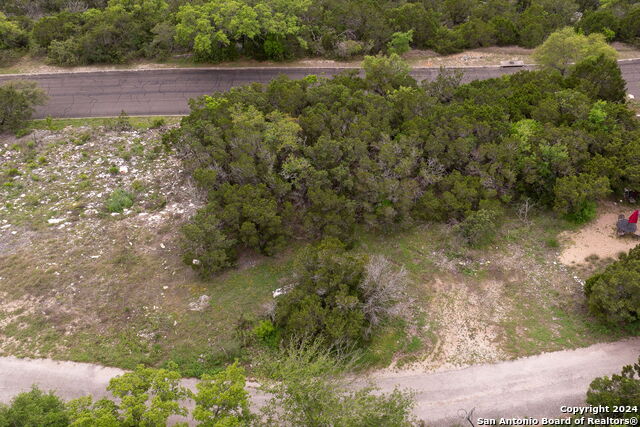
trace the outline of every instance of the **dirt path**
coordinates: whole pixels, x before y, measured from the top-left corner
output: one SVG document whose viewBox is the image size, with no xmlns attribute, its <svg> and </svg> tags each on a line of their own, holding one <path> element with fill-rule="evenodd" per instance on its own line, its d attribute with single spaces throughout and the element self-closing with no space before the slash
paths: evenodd
<svg viewBox="0 0 640 427">
<path fill-rule="evenodd" d="M 413 389 L 416 393 L 416 415 L 430 426 L 448 426 L 462 421 L 459 417 L 461 410 L 468 411 L 475 407 L 474 417 L 536 417 L 560 415 L 560 406 L 582 404 L 589 384 L 594 377 L 619 372 L 623 365 L 633 363 L 640 353 L 640 337 L 619 342 L 595 345 L 587 348 L 557 352 L 501 363 L 475 366 L 461 370 L 433 373 L 405 371 L 374 375 L 373 378 L 383 391 L 390 391 L 397 387 Z M 46 390 L 53 389 L 63 398 L 68 399 L 88 394 L 100 397 L 105 395 L 105 388 L 110 378 L 122 374 L 122 370 L 88 364 L 47 360 L 29 360 L 6 357 L 0 359 L 0 402 L 8 402 L 15 394 L 28 390 L 33 383 Z M 251 390 L 255 401 L 263 401 L 264 397 Z M 187 385 L 193 386 L 193 380 L 187 380 Z"/>
<path fill-rule="evenodd" d="M 577 232 L 564 233 L 561 237 L 564 241 L 564 247 L 559 260 L 564 264 L 570 266 L 588 262 L 588 256 L 597 259 L 618 258 L 619 253 L 625 253 L 640 243 L 640 239 L 628 235 L 622 238 L 617 236 L 615 227 L 619 213 L 627 217 L 633 212 L 632 208 L 607 204 L 602 207 L 603 211 L 597 219 L 587 224 Z"/>
</svg>

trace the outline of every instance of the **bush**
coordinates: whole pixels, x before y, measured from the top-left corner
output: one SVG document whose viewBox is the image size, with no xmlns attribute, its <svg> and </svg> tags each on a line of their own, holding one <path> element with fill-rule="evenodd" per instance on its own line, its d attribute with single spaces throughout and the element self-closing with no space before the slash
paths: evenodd
<svg viewBox="0 0 640 427">
<path fill-rule="evenodd" d="M 125 111 L 121 111 L 120 115 L 114 120 L 110 120 L 107 125 L 107 129 L 112 131 L 121 132 L 129 131 L 133 130 L 133 126 L 128 115 Z"/>
<path fill-rule="evenodd" d="M 271 397 L 264 409 L 267 425 L 296 426 L 342 426 L 365 427 L 371 426 L 406 427 L 417 425 L 412 415 L 413 397 L 411 393 L 398 390 L 388 393 L 381 393 L 369 384 L 355 390 L 352 383 L 346 380 L 343 373 L 353 365 L 353 360 L 346 357 L 338 358 L 320 342 L 305 340 L 299 345 L 288 345 L 275 356 L 265 355 L 259 362 L 259 368 L 267 379 L 263 382 L 262 391 Z"/>
<path fill-rule="evenodd" d="M 42 89 L 38 88 L 35 82 L 21 81 L 11 81 L 0 86 L 0 132 L 19 129 L 23 125 L 25 121 L 29 120 L 35 110 L 35 106 L 42 105 L 46 102 L 47 97 Z"/>
<path fill-rule="evenodd" d="M 555 196 L 554 210 L 558 213 L 566 216 L 571 220 L 577 223 L 583 223 L 595 218 L 595 202 L 607 195 L 611 192 L 608 177 L 598 177 L 586 174 L 581 175 L 564 177 L 557 180 L 554 189 L 554 198 Z"/>
<path fill-rule="evenodd" d="M 599 55 L 601 56 L 588 58 L 571 67 L 567 81 L 569 85 L 591 95 L 593 99 L 599 99 L 614 102 L 624 102 L 626 98 L 626 83 L 622 76 L 620 69 L 615 59 L 608 58 L 604 55 Z"/>
<path fill-rule="evenodd" d="M 0 426 L 23 427 L 41 426 L 54 427 L 65 427 L 69 425 L 69 420 L 66 411 L 65 405 L 61 399 L 51 392 L 47 394 L 35 387 L 31 391 L 19 394 L 13 398 L 9 406 L 4 406 L 0 405 Z"/>
<path fill-rule="evenodd" d="M 236 240 L 227 236 L 224 232 L 222 223 L 216 214 L 216 206 L 210 206 L 201 210 L 193 217 L 191 221 L 182 228 L 182 237 L 183 261 L 199 272 L 202 278 L 208 277 L 216 272 L 234 265 L 236 254 L 235 248 Z"/>
<path fill-rule="evenodd" d="M 150 126 L 151 129 L 155 129 L 160 128 L 166 125 L 166 121 L 164 117 L 157 117 L 159 118 L 154 118 Z"/>
<path fill-rule="evenodd" d="M 53 40 L 49 45 L 47 51 L 47 58 L 50 63 L 62 66 L 76 66 L 82 63 L 80 56 L 80 46 L 77 40 L 73 38 L 70 38 L 65 40 Z"/>
<path fill-rule="evenodd" d="M 596 407 L 601 406 L 610 408 L 619 407 L 636 407 L 640 401 L 640 357 L 638 362 L 633 365 L 628 365 L 623 367 L 622 371 L 619 375 L 615 374 L 610 377 L 604 376 L 593 380 L 587 392 L 586 404 Z M 633 411 L 605 412 L 595 415 L 590 415 L 591 418 L 623 419 L 638 418 L 638 413 Z M 617 425 L 612 423 L 608 422 L 611 425 Z"/>
<path fill-rule="evenodd" d="M 594 275 L 585 282 L 585 293 L 590 311 L 595 315 L 600 317 L 608 323 L 627 324 L 636 323 L 640 318 L 640 244 L 617 261 L 606 268 L 604 272 Z"/>
<path fill-rule="evenodd" d="M 277 329 L 271 321 L 267 320 L 261 320 L 253 329 L 253 334 L 263 343 L 271 347 L 277 347 L 279 339 Z"/>
<path fill-rule="evenodd" d="M 130 208 L 134 205 L 135 196 L 131 193 L 122 189 L 115 189 L 110 195 L 106 201 L 105 206 L 108 212 L 115 213 L 122 213 L 126 209 Z"/>
<path fill-rule="evenodd" d="M 498 226 L 497 223 L 497 216 L 494 211 L 483 209 L 472 212 L 460 223 L 456 225 L 455 229 L 469 246 L 476 247 L 481 247 L 492 243 L 495 238 Z"/>
<path fill-rule="evenodd" d="M 406 32 L 397 32 L 393 34 L 390 40 L 387 45 L 387 49 L 389 53 L 401 55 L 409 51 L 411 47 L 410 45 L 413 40 L 413 30 L 410 30 Z"/>
<path fill-rule="evenodd" d="M 617 52 L 607 44 L 603 34 L 595 33 L 586 36 L 576 33 L 573 28 L 568 27 L 551 34 L 545 42 L 535 50 L 533 57 L 540 65 L 558 70 L 562 73 L 566 72 L 572 64 L 577 63 L 589 58 L 603 56 L 607 58 L 615 60 L 617 57 Z"/>
<path fill-rule="evenodd" d="M 304 337 L 321 340 L 331 347 L 358 345 L 369 338 L 381 321 L 390 315 L 391 309 L 400 298 L 405 284 L 405 275 L 404 270 L 397 271 L 384 257 L 374 257 L 370 259 L 347 252 L 342 244 L 334 239 L 328 239 L 303 251 L 297 258 L 289 291 L 278 297 L 275 313 L 275 324 L 282 330 L 284 338 L 298 340 Z"/>
</svg>

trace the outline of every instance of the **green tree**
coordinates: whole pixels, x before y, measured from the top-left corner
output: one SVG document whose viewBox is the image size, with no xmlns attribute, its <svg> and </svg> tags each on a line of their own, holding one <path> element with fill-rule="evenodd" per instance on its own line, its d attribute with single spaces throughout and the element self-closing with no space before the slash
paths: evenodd
<svg viewBox="0 0 640 427">
<path fill-rule="evenodd" d="M 411 43 L 413 40 L 413 30 L 410 30 L 406 32 L 397 32 L 392 35 L 390 40 L 387 45 L 387 49 L 389 53 L 401 55 L 409 51 L 411 47 Z"/>
<path fill-rule="evenodd" d="M 640 318 L 640 246 L 636 246 L 617 261 L 606 268 L 604 272 L 592 276 L 585 282 L 585 293 L 590 311 L 610 323 L 627 324 L 638 322 Z"/>
<path fill-rule="evenodd" d="M 638 362 L 633 365 L 624 366 L 620 374 L 615 374 L 610 377 L 606 376 L 597 378 L 593 380 L 587 392 L 586 403 L 595 407 L 599 405 L 606 407 L 612 408 L 616 407 L 637 406 L 640 401 L 640 357 Z M 603 412 L 597 415 L 590 415 L 591 418 L 605 418 L 609 419 L 613 418 L 624 419 L 635 418 L 638 416 L 637 412 L 631 411 L 624 411 L 614 412 L 610 411 L 608 412 Z"/>
<path fill-rule="evenodd" d="M 365 82 L 374 90 L 381 94 L 384 94 L 404 86 L 409 87 L 416 85 L 415 81 L 409 74 L 410 68 L 407 63 L 394 53 L 389 56 L 366 56 L 363 62 L 363 68 L 365 72 Z"/>
<path fill-rule="evenodd" d="M 35 106 L 42 105 L 46 102 L 47 97 L 42 89 L 38 88 L 36 82 L 20 81 L 10 81 L 0 86 L 0 132 L 17 129 L 30 119 L 35 110 Z"/>
<path fill-rule="evenodd" d="M 8 19 L 6 15 L 0 11 L 0 50 L 24 47 L 27 42 L 26 34 L 20 27 L 18 24 Z"/>
<path fill-rule="evenodd" d="M 608 41 L 612 41 L 620 31 L 620 20 L 610 9 L 603 8 L 586 13 L 585 15 L 579 22 L 578 26 L 585 34 L 598 33 L 604 34 Z"/>
<path fill-rule="evenodd" d="M 288 292 L 278 298 L 275 313 L 275 323 L 284 333 L 284 339 L 295 341 L 303 337 L 319 338 L 330 347 L 339 347 L 355 345 L 370 338 L 373 332 L 383 320 L 391 317 L 393 308 L 402 297 L 405 284 L 405 271 L 394 268 L 384 257 L 376 256 L 368 258 L 347 252 L 342 244 L 334 239 L 326 239 L 320 243 L 305 250 L 297 257 Z"/>
<path fill-rule="evenodd" d="M 473 247 L 480 247 L 492 243 L 495 238 L 495 235 L 497 231 L 497 215 L 492 211 L 483 209 L 469 213 L 461 223 L 456 226 L 456 231 L 460 234 L 467 244 Z"/>
<path fill-rule="evenodd" d="M 237 242 L 224 233 L 223 224 L 217 214 L 218 204 L 212 203 L 199 210 L 189 223 L 185 224 L 182 229 L 182 235 L 183 261 L 197 270 L 202 277 L 208 277 L 217 272 L 234 264 L 236 257 L 235 246 Z"/>
<path fill-rule="evenodd" d="M 244 369 L 238 366 L 237 362 L 214 375 L 205 374 L 196 385 L 197 391 L 194 397 L 195 405 L 193 412 L 193 417 L 201 426 L 214 427 L 246 426 L 254 418 L 249 409 L 249 393 L 245 390 L 246 382 Z"/>
<path fill-rule="evenodd" d="M 95 402 L 91 396 L 86 396 L 69 401 L 66 405 L 71 427 L 120 427 L 123 425 L 120 421 L 118 411 L 118 406 L 112 401 L 108 399 L 101 399 Z"/>
<path fill-rule="evenodd" d="M 590 57 L 585 59 L 571 67 L 567 80 L 568 84 L 575 88 L 579 88 L 581 91 L 590 95 L 595 99 L 600 99 L 615 102 L 623 102 L 626 98 L 626 84 L 616 60 L 603 55 L 596 57 Z"/>
<path fill-rule="evenodd" d="M 259 39 L 270 41 L 267 48 L 268 54 L 279 54 L 273 43 L 277 37 L 297 37 L 301 45 L 306 45 L 305 41 L 299 37 L 304 27 L 299 17 L 310 5 L 310 0 L 299 0 L 284 2 L 273 0 L 265 0 L 255 4 L 240 0 L 211 0 L 203 4 L 197 5 L 187 4 L 181 7 L 176 16 L 178 23 L 176 27 L 176 42 L 192 49 L 197 59 L 218 61 L 231 58 L 235 55 L 235 43 L 244 43 L 249 40 Z"/>
<path fill-rule="evenodd" d="M 111 380 L 107 389 L 119 400 L 118 409 L 120 420 L 123 426 L 142 426 L 153 427 L 166 425 L 167 419 L 173 415 L 187 415 L 187 410 L 178 402 L 191 396 L 189 390 L 180 385 L 181 375 L 175 370 L 176 366 L 169 366 L 169 369 L 160 369 L 148 368 L 140 365 L 132 372 L 128 372 Z"/>
<path fill-rule="evenodd" d="M 591 176 L 586 174 L 582 174 L 578 176 L 569 176 L 558 179 L 554 187 L 555 202 L 554 203 L 554 210 L 560 214 L 567 215 L 579 223 L 587 222 L 595 217 L 594 207 L 594 203 L 611 192 L 608 178 Z"/>
<path fill-rule="evenodd" d="M 34 386 L 31 391 L 18 394 L 12 400 L 9 406 L 0 405 L 0 426 L 15 427 L 65 427 L 69 425 L 69 421 L 63 401 L 51 392 L 45 393 Z"/>
<path fill-rule="evenodd" d="M 574 29 L 569 26 L 550 35 L 544 43 L 535 50 L 533 57 L 540 65 L 558 70 L 563 74 L 567 72 L 571 65 L 592 57 L 596 58 L 602 55 L 607 58 L 613 59 L 617 59 L 617 52 L 612 47 L 608 46 L 603 35 L 598 33 L 594 33 L 587 36 L 576 33 Z"/>
</svg>

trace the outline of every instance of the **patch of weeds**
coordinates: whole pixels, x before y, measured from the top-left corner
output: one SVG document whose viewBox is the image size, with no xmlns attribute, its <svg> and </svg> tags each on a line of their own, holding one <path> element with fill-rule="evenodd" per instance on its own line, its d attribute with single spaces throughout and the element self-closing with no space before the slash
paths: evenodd
<svg viewBox="0 0 640 427">
<path fill-rule="evenodd" d="M 106 125 L 107 130 L 115 131 L 120 132 L 133 130 L 133 126 L 130 119 L 128 115 L 125 111 L 122 111 L 118 118 L 114 120 L 110 120 Z"/>
<path fill-rule="evenodd" d="M 145 191 L 146 190 L 146 186 L 143 182 L 139 180 L 136 180 L 131 183 L 131 188 L 134 193 L 139 194 Z"/>
<path fill-rule="evenodd" d="M 156 210 L 160 210 L 164 208 L 167 204 L 167 200 L 165 196 L 157 191 L 153 191 L 149 196 L 145 205 L 146 208 L 153 211 Z"/>
<path fill-rule="evenodd" d="M 132 145 L 130 151 L 131 154 L 137 156 L 142 156 L 144 153 L 145 148 L 144 147 L 139 140 L 136 140 Z"/>
<path fill-rule="evenodd" d="M 154 118 L 149 127 L 152 129 L 156 129 L 162 127 L 166 125 L 166 121 L 164 117 L 157 117 L 159 118 Z"/>
<path fill-rule="evenodd" d="M 384 325 L 373 335 L 369 344 L 365 349 L 362 356 L 358 361 L 359 367 L 366 368 L 388 366 L 397 352 L 406 350 L 409 342 L 405 329 L 405 323 L 401 320 L 397 319 Z"/>
<path fill-rule="evenodd" d="M 16 177 L 21 175 L 21 173 L 18 169 L 14 167 L 10 167 L 5 170 L 5 175 L 10 178 Z"/>
<path fill-rule="evenodd" d="M 109 169 L 108 167 L 108 172 L 112 175 L 116 175 L 118 174 L 120 170 L 119 169 L 116 165 L 110 165 Z"/>
<path fill-rule="evenodd" d="M 72 138 L 71 142 L 76 146 L 81 146 L 85 144 L 89 141 L 91 137 L 91 133 L 84 133 L 74 138 Z"/>
<path fill-rule="evenodd" d="M 15 136 L 18 138 L 21 138 L 25 136 L 30 134 L 32 131 L 32 129 L 26 128 L 21 128 L 23 129 L 19 129 L 15 132 Z"/>
<path fill-rule="evenodd" d="M 545 240 L 545 243 L 547 247 L 556 249 L 560 247 L 560 244 L 557 238 L 552 237 Z"/>
<path fill-rule="evenodd" d="M 105 203 L 105 207 L 108 212 L 113 213 L 122 213 L 126 209 L 133 207 L 135 196 L 131 193 L 123 189 L 116 189 L 110 194 Z"/>
<path fill-rule="evenodd" d="M 225 342 L 225 346 L 218 351 L 213 351 L 209 348 L 201 349 L 188 345 L 181 345 L 173 349 L 169 355 L 168 360 L 164 365 L 166 365 L 169 361 L 177 364 L 182 375 L 186 377 L 200 377 L 204 374 L 213 374 L 224 368 L 225 365 L 241 358 L 242 354 L 242 350 L 239 344 L 235 340 Z"/>
<path fill-rule="evenodd" d="M 126 269 L 133 267 L 141 262 L 141 257 L 131 248 L 126 247 L 117 252 L 114 256 L 112 260 L 113 264 L 122 267 Z"/>
</svg>

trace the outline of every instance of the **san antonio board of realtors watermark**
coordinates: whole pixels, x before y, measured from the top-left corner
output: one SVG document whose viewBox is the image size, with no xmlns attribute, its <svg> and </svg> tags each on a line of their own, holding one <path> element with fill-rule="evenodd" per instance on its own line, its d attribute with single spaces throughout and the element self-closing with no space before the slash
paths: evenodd
<svg viewBox="0 0 640 427">
<path fill-rule="evenodd" d="M 581 425 L 624 426 L 637 426 L 640 415 L 638 406 L 623 405 L 621 406 L 600 406 L 561 406 L 560 412 L 571 416 L 571 418 L 562 417 L 554 418 L 510 417 L 512 418 L 476 418 L 477 426 L 499 425 L 510 426 L 539 426 L 568 425 L 577 426 Z"/>
</svg>

